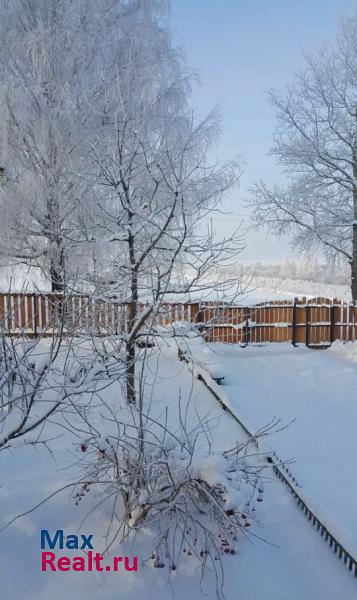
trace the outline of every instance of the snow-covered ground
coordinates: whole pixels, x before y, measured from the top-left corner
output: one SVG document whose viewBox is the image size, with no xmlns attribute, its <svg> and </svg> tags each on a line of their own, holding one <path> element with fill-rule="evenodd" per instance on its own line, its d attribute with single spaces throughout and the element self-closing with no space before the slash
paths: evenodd
<svg viewBox="0 0 357 600">
<path fill-rule="evenodd" d="M 263 260 L 258 262 L 245 261 L 242 265 L 244 273 L 252 276 L 251 285 L 248 285 L 248 298 L 252 301 L 259 301 L 290 298 L 297 296 L 315 297 L 322 296 L 347 300 L 351 300 L 350 285 L 350 270 L 348 264 L 336 264 L 323 262 L 315 257 L 305 257 L 291 259 L 284 258 L 276 261 Z"/>
<path fill-rule="evenodd" d="M 351 301 L 351 291 L 349 286 L 340 284 L 324 283 L 308 280 L 304 280 L 288 278 L 268 277 L 255 276 L 252 281 L 246 293 L 243 293 L 239 300 L 243 304 L 254 304 L 268 300 L 279 300 L 292 299 L 295 297 L 321 297 L 334 298 Z"/>
<path fill-rule="evenodd" d="M 226 277 L 234 279 L 241 291 L 238 295 L 235 286 L 225 292 L 224 299 L 230 301 L 233 297 L 241 304 L 250 305 L 269 300 L 277 300 L 292 299 L 296 297 L 320 297 L 335 298 L 351 301 L 351 291 L 348 282 L 348 275 L 344 270 L 340 276 L 334 271 L 323 279 L 321 271 L 323 270 L 320 264 L 309 270 L 304 262 L 295 260 L 292 264 L 281 261 L 274 265 L 251 264 L 249 263 L 238 266 L 233 271 L 227 270 Z M 8 267 L 0 266 L 0 292 L 17 292 L 50 291 L 49 283 L 39 271 L 19 265 L 15 267 Z M 200 299 L 211 300 L 222 299 L 222 293 L 207 290 L 203 292 L 180 295 L 176 294 L 166 300 L 188 302 Z"/>
<path fill-rule="evenodd" d="M 103 543 L 102 535 L 103 525 L 110 517 L 110 508 L 101 506 L 81 528 L 81 520 L 90 508 L 84 500 L 80 506 L 74 505 L 72 492 L 66 490 L 38 509 L 19 520 L 0 534 L 0 566 L 1 598 L 8 600 L 119 600 L 165 600 L 173 596 L 179 600 L 203 597 L 199 588 L 200 574 L 189 563 L 170 580 L 166 569 L 153 569 L 150 564 L 140 565 L 138 573 L 40 573 L 40 530 L 46 528 L 52 531 L 60 528 L 72 533 L 93 533 L 98 550 Z M 253 533 L 263 539 L 242 537 L 238 545 L 238 555 L 224 559 L 226 600 L 234 600 L 239 597 L 249 600 L 300 600 L 304 598 L 318 600 L 352 600 L 356 594 L 356 582 L 331 552 L 301 513 L 286 488 L 272 475 L 257 515 L 259 522 L 254 524 Z M 277 374 L 282 374 L 284 363 L 290 364 L 290 387 L 282 385 L 279 407 L 287 406 L 280 416 L 285 419 L 296 416 L 295 404 L 289 401 L 295 390 L 301 389 L 307 411 L 317 395 L 322 410 L 324 394 L 319 394 L 318 366 L 325 361 L 332 373 L 326 377 L 332 387 L 333 368 L 339 372 L 339 383 L 343 379 L 352 387 L 356 367 L 329 353 L 314 353 L 299 349 L 293 352 L 284 346 L 243 350 L 215 345 L 215 356 L 203 345 L 197 352 L 205 362 L 220 362 L 228 384 L 225 388 L 232 402 L 252 424 L 264 424 L 268 416 L 277 412 L 273 406 L 273 386 Z M 52 442 L 53 454 L 27 447 L 0 454 L 0 514 L 4 524 L 13 515 L 28 509 L 45 496 L 76 476 L 78 449 L 66 434 Z M 189 418 L 191 423 L 199 417 L 209 416 L 212 427 L 211 434 L 216 451 L 230 447 L 243 436 L 236 423 L 220 407 L 200 382 L 193 380 L 186 365 L 178 361 L 172 348 L 161 347 L 160 352 L 152 351 L 146 376 L 157 381 L 152 408 L 162 414 L 167 405 L 169 414 L 174 415 L 180 394 L 182 403 L 191 398 Z M 313 463 L 327 455 L 334 465 L 345 462 L 347 450 L 342 439 L 332 438 L 331 420 L 327 419 L 328 429 L 317 429 L 315 449 L 310 448 L 310 465 L 303 465 L 304 454 L 297 454 L 299 448 L 280 445 L 286 455 L 295 454 L 299 459 L 298 475 L 310 488 L 313 477 Z M 315 437 L 312 421 L 302 420 L 303 426 L 294 438 L 293 425 L 287 434 L 277 434 L 271 442 L 277 447 L 281 440 L 300 440 L 300 446 L 304 445 L 304 430 L 307 439 Z M 140 538 L 135 545 L 115 549 L 117 553 L 144 556 Z M 342 436 L 347 440 L 352 432 L 354 415 L 348 412 Z M 209 600 L 215 599 L 214 579 L 208 579 L 202 587 Z M 326 482 L 330 473 L 340 491 L 341 481 L 328 463 L 325 470 Z M 106 401 L 111 402 L 119 396 L 117 386 L 106 389 Z M 340 411 L 340 425 L 346 409 L 351 404 L 347 400 Z M 64 432 L 52 424 L 48 430 L 58 435 Z M 305 387 L 300 386 L 298 376 L 305 378 Z M 342 393 L 336 397 L 336 407 L 342 400 Z M 337 380 L 332 389 L 337 393 L 339 384 Z M 352 491 L 346 494 L 352 503 Z M 331 397 L 326 403 L 328 409 L 332 402 Z M 346 473 L 353 477 L 347 464 Z"/>
<path fill-rule="evenodd" d="M 355 473 L 355 461 L 357 453 L 357 349 L 355 343 L 344 344 L 336 342 L 330 350 L 313 350 L 302 347 L 295 348 L 287 344 L 271 344 L 266 346 L 241 348 L 231 345 L 213 344 L 209 347 L 213 354 L 206 354 L 206 362 L 213 364 L 215 370 L 225 377 L 224 393 L 249 427 L 257 429 L 277 417 L 286 428 L 272 436 L 269 443 L 284 460 L 294 459 L 291 470 L 301 485 L 304 496 L 342 542 L 357 556 L 357 524 L 356 517 L 357 495 L 357 479 Z"/>
</svg>

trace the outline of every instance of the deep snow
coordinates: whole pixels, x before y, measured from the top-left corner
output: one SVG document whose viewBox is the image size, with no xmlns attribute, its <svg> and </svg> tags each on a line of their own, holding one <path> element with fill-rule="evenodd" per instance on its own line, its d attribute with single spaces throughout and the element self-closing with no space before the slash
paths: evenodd
<svg viewBox="0 0 357 600">
<path fill-rule="evenodd" d="M 51 530 L 61 528 L 68 532 L 94 533 L 98 548 L 102 542 L 100 535 L 109 510 L 104 507 L 97 511 L 80 530 L 80 522 L 89 506 L 75 507 L 71 493 L 67 490 L 34 512 L 17 521 L 0 535 L 0 567 L 1 597 L 11 600 L 49 600 L 85 600 L 149 599 L 166 600 L 174 590 L 176 599 L 200 598 L 199 574 L 192 571 L 189 564 L 169 583 L 167 572 L 146 566 L 132 574 L 46 573 L 40 573 L 40 530 L 44 528 Z M 302 598 L 318 600 L 353 599 L 356 593 L 356 582 L 335 557 L 302 515 L 284 485 L 272 477 L 271 483 L 266 486 L 265 501 L 260 504 L 258 517 L 261 524 L 254 525 L 254 533 L 267 541 L 242 538 L 237 556 L 226 558 L 225 591 L 227 600 L 234 600 L 239 597 L 249 600 L 298 600 Z M 55 450 L 53 458 L 43 449 L 38 451 L 30 447 L 19 448 L 14 453 L 2 452 L 0 456 L 1 471 L 0 508 L 3 523 L 7 521 L 10 516 L 29 508 L 49 492 L 58 488 L 61 483 L 71 481 L 76 471 L 70 466 L 78 456 L 78 448 L 65 436 L 52 443 Z M 186 366 L 178 362 L 172 348 L 161 347 L 160 352 L 153 351 L 146 376 L 157 380 L 153 406 L 161 412 L 166 404 L 169 410 L 177 403 L 179 389 L 183 400 L 192 396 L 192 420 L 196 409 L 201 416 L 208 415 L 212 420 L 212 434 L 216 450 L 229 447 L 243 436 L 233 419 L 224 413 L 201 383 L 193 380 Z M 247 405 L 256 406 L 252 413 L 260 424 L 264 423 L 268 410 L 257 415 L 272 394 L 266 392 L 263 398 L 254 398 L 259 380 L 264 388 L 264 380 L 258 376 L 256 356 L 265 352 L 265 370 L 273 375 L 279 362 L 293 355 L 283 349 L 255 350 L 239 351 L 231 347 L 215 346 L 215 350 L 223 363 L 228 380 L 226 388 L 232 403 L 242 409 L 248 418 Z M 142 547 L 139 541 L 135 547 L 120 548 L 120 554 L 138 554 L 140 559 Z M 308 369 L 306 362 L 300 363 L 298 357 L 304 357 L 309 365 L 311 356 L 297 350 L 294 360 L 300 368 Z M 212 578 L 204 586 L 206 597 L 212 600 L 216 597 Z M 105 392 L 107 400 L 117 397 L 118 391 L 114 385 Z M 212 355 L 205 346 L 196 350 L 205 360 Z M 279 436 L 274 437 L 271 444 L 278 445 Z M 245 406 L 238 400 L 245 396 Z M 50 431 L 57 431 L 53 424 Z M 245 360 L 251 354 L 252 361 Z"/>
<path fill-rule="evenodd" d="M 243 348 L 231 345 L 213 344 L 209 347 L 213 354 L 208 354 L 206 360 L 225 377 L 223 390 L 232 405 L 250 428 L 257 429 L 276 417 L 287 427 L 272 437 L 269 442 L 283 460 L 294 459 L 290 469 L 301 485 L 303 494 L 336 534 L 340 541 L 344 542 L 353 554 L 357 556 L 357 524 L 356 517 L 357 495 L 357 479 L 355 473 L 355 460 L 357 452 L 357 385 L 356 344 L 344 344 L 337 342 L 330 350 L 314 350 L 303 347 L 295 348 L 288 344 L 273 344 Z"/>
</svg>

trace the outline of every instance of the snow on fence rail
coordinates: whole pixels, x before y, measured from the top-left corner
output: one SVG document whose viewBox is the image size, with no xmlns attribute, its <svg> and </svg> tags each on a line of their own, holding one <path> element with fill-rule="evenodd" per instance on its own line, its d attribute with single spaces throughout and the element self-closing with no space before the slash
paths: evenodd
<svg viewBox="0 0 357 600">
<path fill-rule="evenodd" d="M 304 498 L 299 485 L 288 468 L 273 450 L 271 457 L 267 455 L 267 459 L 271 464 L 275 474 L 288 488 L 293 495 L 299 508 L 301 509 L 308 520 L 338 557 L 346 566 L 348 570 L 352 572 L 355 577 L 357 577 L 357 560 L 349 551 L 338 539 L 317 515 L 317 512 L 311 509 L 308 503 Z M 185 361 L 191 372 L 198 380 L 202 382 L 221 406 L 239 425 L 258 449 L 259 447 L 259 442 L 256 435 L 248 428 L 237 413 L 228 406 L 224 398 L 220 393 L 216 384 L 209 374 L 201 366 L 198 369 L 191 357 L 187 355 L 185 351 L 179 350 L 178 355 L 179 360 Z"/>
<path fill-rule="evenodd" d="M 338 300 L 319 297 L 312 299 L 300 298 L 284 301 L 269 301 L 252 306 L 243 306 L 212 302 L 163 303 L 155 318 L 156 324 L 167 325 L 180 321 L 184 321 L 195 324 L 201 331 L 206 341 L 245 344 L 271 342 L 289 342 L 295 344 L 303 343 L 309 346 L 326 347 L 335 340 L 350 341 L 357 339 L 357 305 Z M 0 317 L 4 330 L 11 334 L 22 330 L 29 335 L 36 335 L 40 333 L 51 334 L 51 330 L 62 325 L 72 331 L 85 329 L 102 333 L 119 333 L 126 330 L 128 322 L 128 304 L 117 302 L 109 302 L 80 295 L 65 296 L 61 294 L 28 294 L 10 293 L 0 295 Z M 138 309 L 145 310 L 145 304 L 140 304 Z"/>
</svg>

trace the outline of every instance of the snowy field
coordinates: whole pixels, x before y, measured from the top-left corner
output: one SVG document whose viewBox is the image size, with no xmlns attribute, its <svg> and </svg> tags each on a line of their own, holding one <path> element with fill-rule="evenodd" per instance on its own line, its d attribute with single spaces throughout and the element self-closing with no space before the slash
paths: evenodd
<svg viewBox="0 0 357 600">
<path fill-rule="evenodd" d="M 295 297 L 321 297 L 334 298 L 351 301 L 351 291 L 349 286 L 340 284 L 324 283 L 313 281 L 288 278 L 267 277 L 255 276 L 246 293 L 243 293 L 240 299 L 240 303 L 254 304 L 268 300 L 291 300 Z"/>
<path fill-rule="evenodd" d="M 315 467 L 321 467 L 326 450 L 325 440 L 330 448 L 330 463 L 322 473 L 325 492 L 336 488 L 336 495 L 330 497 L 332 508 L 339 495 L 345 496 L 345 510 L 349 507 L 351 516 L 354 503 L 351 488 L 348 494 L 338 494 L 347 481 L 333 469 L 349 460 L 345 472 L 351 482 L 354 472 L 349 470 L 355 455 L 351 434 L 355 426 L 352 398 L 343 400 L 343 392 L 338 397 L 339 382 L 332 383 L 334 369 L 344 380 L 344 390 L 351 390 L 356 381 L 355 366 L 331 353 L 315 353 L 299 349 L 294 352 L 285 346 L 243 350 L 214 345 L 214 354 L 205 346 L 196 349 L 203 363 L 215 363 L 215 368 L 223 370 L 227 380 L 226 390 L 232 403 L 253 424 L 260 425 L 278 411 L 284 420 L 301 415 L 301 425 L 292 425 L 288 431 L 275 436 L 270 442 L 287 455 L 295 455 L 298 461 L 293 467 L 314 496 L 313 477 Z M 176 598 L 180 600 L 204 597 L 212 600 L 216 597 L 213 577 L 203 583 L 203 597 L 199 588 L 199 575 L 194 564 L 187 563 L 170 578 L 166 569 L 153 569 L 144 554 L 145 540 L 140 538 L 132 545 L 120 548 L 120 554 L 139 555 L 140 565 L 138 573 L 40 573 L 40 529 L 93 533 L 98 551 L 103 544 L 103 527 L 110 517 L 110 508 L 103 506 L 93 513 L 83 527 L 81 523 L 95 499 L 84 500 L 80 506 L 74 506 L 72 491 L 66 490 L 35 511 L 20 519 L 0 534 L 0 566 L 1 598 L 8 600 L 118 600 L 139 600 Z M 331 552 L 297 508 L 289 492 L 271 473 L 271 481 L 266 486 L 263 502 L 257 506 L 257 522 L 253 524 L 251 537 L 242 536 L 238 543 L 238 555 L 224 558 L 225 572 L 225 593 L 227 600 L 300 600 L 304 598 L 318 600 L 352 600 L 356 595 L 356 582 Z M 79 451 L 77 443 L 52 421 L 46 433 L 59 437 L 51 443 L 53 454 L 29 447 L 21 447 L 12 452 L 1 452 L 0 514 L 4 524 L 13 516 L 28 509 L 47 495 L 75 478 Z M 192 424 L 198 416 L 210 418 L 212 442 L 216 450 L 230 448 L 243 435 L 232 418 L 225 414 L 202 384 L 193 379 L 185 364 L 178 362 L 173 347 L 163 347 L 152 352 L 146 371 L 147 382 L 156 381 L 153 409 L 156 414 L 163 414 L 166 405 L 173 420 L 180 395 L 182 403 L 190 400 L 188 418 Z M 337 427 L 343 426 L 343 435 L 336 441 L 331 415 L 325 418 L 327 430 L 322 427 L 315 432 L 314 416 L 319 415 L 324 404 L 330 412 L 335 398 L 337 407 L 344 401 Z M 281 382 L 280 402 L 274 406 L 274 381 L 277 374 L 282 374 L 284 364 L 291 375 Z M 332 388 L 328 399 L 320 390 L 319 368 L 325 362 L 329 370 L 324 388 Z M 119 391 L 115 385 L 104 391 L 106 403 L 118 402 Z M 322 435 L 313 448 L 308 446 L 308 440 Z M 303 419 L 302 405 L 311 415 L 311 420 Z M 299 373 L 306 381 L 298 385 L 295 375 Z M 318 405 L 311 407 L 316 395 Z M 304 464 L 308 455 L 310 464 Z M 297 399 L 304 396 L 302 404 Z M 343 420 L 345 409 L 348 417 Z"/>
<path fill-rule="evenodd" d="M 316 273 L 312 272 L 307 275 L 305 266 L 301 274 L 292 272 L 292 267 L 287 268 L 287 274 L 282 275 L 282 266 L 278 263 L 280 273 L 275 275 L 276 265 L 266 267 L 266 272 L 261 268 L 256 270 L 254 265 L 242 265 L 244 275 L 240 285 L 239 281 L 241 277 L 241 269 L 237 267 L 236 273 L 227 272 L 227 277 L 236 279 L 240 291 L 239 295 L 234 287 L 231 292 L 227 290 L 224 295 L 207 290 L 204 293 L 200 292 L 199 296 L 194 293 L 182 295 L 176 294 L 165 299 L 184 302 L 191 301 L 196 301 L 201 298 L 205 300 L 223 300 L 231 301 L 232 297 L 242 305 L 251 305 L 270 300 L 291 300 L 295 297 L 321 297 L 334 298 L 351 301 L 351 292 L 347 277 L 329 277 L 327 281 L 321 281 L 321 272 L 316 268 Z M 32 292 L 36 291 L 49 292 L 50 288 L 48 282 L 38 270 L 30 269 L 20 266 L 14 268 L 0 266 L 0 292 Z"/>
</svg>

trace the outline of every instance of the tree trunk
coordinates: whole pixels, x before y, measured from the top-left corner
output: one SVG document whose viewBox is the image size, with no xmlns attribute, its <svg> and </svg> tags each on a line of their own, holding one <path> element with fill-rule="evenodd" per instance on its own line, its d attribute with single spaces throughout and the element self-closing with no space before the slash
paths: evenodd
<svg viewBox="0 0 357 600">
<path fill-rule="evenodd" d="M 127 324 L 127 331 L 128 339 L 126 345 L 126 392 L 127 402 L 130 404 L 135 404 L 136 402 L 135 377 L 136 369 L 136 351 L 135 338 L 131 337 L 133 329 L 135 325 L 137 317 L 138 293 L 138 276 L 136 266 L 135 256 L 134 237 L 130 231 L 128 238 L 129 256 L 131 267 L 131 299 L 128 307 Z M 129 212 L 129 224 L 131 221 L 133 215 Z"/>
<path fill-rule="evenodd" d="M 352 243 L 351 273 L 351 286 L 352 298 L 353 302 L 357 302 L 357 108 L 355 115 L 356 119 L 356 126 L 354 148 L 352 160 L 353 164 L 352 168 L 353 174 L 353 220 Z"/>
<path fill-rule="evenodd" d="M 55 293 L 64 291 L 64 254 L 63 249 L 59 243 L 58 246 L 58 256 L 51 258 L 50 271 L 51 287 L 51 291 Z"/>
<path fill-rule="evenodd" d="M 126 344 L 126 396 L 128 404 L 136 404 L 135 376 L 136 372 L 136 349 L 135 340 L 130 337 L 134 325 L 136 320 L 137 308 L 137 302 L 133 298 L 128 307 L 128 314 L 127 316 L 128 322 L 127 326 L 128 330 L 128 340 Z"/>
<path fill-rule="evenodd" d="M 353 302 L 357 302 L 357 187 L 354 185 L 353 194 L 353 221 L 352 244 L 351 272 L 351 286 L 352 298 Z M 357 179 L 357 171 L 355 177 Z"/>
<path fill-rule="evenodd" d="M 128 342 L 126 350 L 126 395 L 128 404 L 136 404 L 135 378 L 135 365 L 136 355 L 135 342 Z"/>
</svg>

